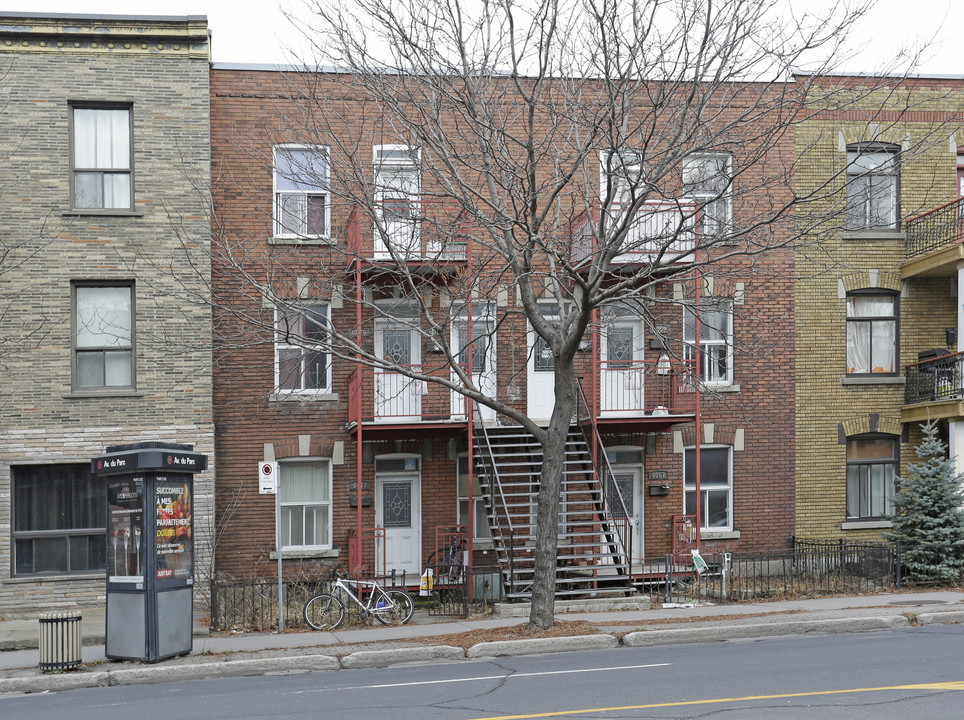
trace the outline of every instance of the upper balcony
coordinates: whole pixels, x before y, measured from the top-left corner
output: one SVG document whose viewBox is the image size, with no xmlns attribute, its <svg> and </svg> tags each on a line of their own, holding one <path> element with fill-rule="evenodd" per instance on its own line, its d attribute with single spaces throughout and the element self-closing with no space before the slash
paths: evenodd
<svg viewBox="0 0 964 720">
<path fill-rule="evenodd" d="M 964 198 L 959 198 L 906 221 L 905 226 L 906 239 L 905 258 L 901 268 L 903 278 L 928 276 L 945 277 L 957 276 L 957 263 L 964 259 L 964 204 Z"/>
<path fill-rule="evenodd" d="M 964 353 L 960 352 L 932 357 L 906 367 L 905 403 L 901 412 L 901 420 L 906 423 L 925 422 L 931 420 L 964 417 Z M 931 351 L 932 356 L 941 351 Z"/>
<path fill-rule="evenodd" d="M 456 272 L 469 261 L 471 228 L 459 207 L 455 204 L 422 200 L 401 202 L 395 199 L 383 201 L 376 207 L 377 223 L 357 205 L 352 211 L 347 222 L 346 234 L 349 270 L 358 268 L 381 272 L 392 271 L 422 274 Z"/>
<path fill-rule="evenodd" d="M 626 229 L 619 253 L 613 258 L 612 265 L 617 266 L 650 265 L 665 266 L 674 266 L 693 263 L 697 240 L 696 229 L 697 209 L 695 203 L 680 201 L 647 201 L 638 207 L 634 215 L 627 220 L 627 204 L 614 203 L 606 212 L 607 227 L 620 228 L 622 223 L 626 223 Z M 571 255 L 574 266 L 584 265 L 596 251 L 596 239 L 593 230 L 600 227 L 604 211 L 597 205 L 591 212 L 581 214 L 572 225 Z"/>
<path fill-rule="evenodd" d="M 696 385 L 694 375 L 694 361 L 672 361 L 665 356 L 657 360 L 619 361 L 603 361 L 598 364 L 598 384 L 594 385 L 588 376 L 583 377 L 583 386 L 588 390 L 590 404 L 597 408 L 597 421 L 600 426 L 621 426 L 627 429 L 631 426 L 653 430 L 692 420 L 696 409 Z M 598 388 L 598 400 L 592 397 L 594 388 Z"/>
</svg>

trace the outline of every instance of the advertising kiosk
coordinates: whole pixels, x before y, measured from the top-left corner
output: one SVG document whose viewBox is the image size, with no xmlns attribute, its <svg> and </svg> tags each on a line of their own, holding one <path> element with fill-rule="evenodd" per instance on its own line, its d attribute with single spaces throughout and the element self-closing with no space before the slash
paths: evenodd
<svg viewBox="0 0 964 720">
<path fill-rule="evenodd" d="M 192 506 L 193 502 L 193 474 L 206 469 L 208 456 L 193 452 L 193 446 L 173 443 L 147 442 L 107 447 L 106 453 L 92 460 L 92 475 L 105 478 L 107 486 L 107 565 L 106 656 L 112 659 L 132 659 L 152 662 L 191 652 L 193 645 L 193 588 L 194 562 Z"/>
</svg>

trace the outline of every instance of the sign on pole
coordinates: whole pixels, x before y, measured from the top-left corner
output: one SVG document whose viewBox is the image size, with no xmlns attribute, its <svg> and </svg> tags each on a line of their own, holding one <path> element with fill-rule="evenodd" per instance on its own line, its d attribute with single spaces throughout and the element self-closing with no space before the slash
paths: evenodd
<svg viewBox="0 0 964 720">
<path fill-rule="evenodd" d="M 279 470 L 277 462 L 259 462 L 259 494 L 276 494 L 277 490 Z"/>
</svg>

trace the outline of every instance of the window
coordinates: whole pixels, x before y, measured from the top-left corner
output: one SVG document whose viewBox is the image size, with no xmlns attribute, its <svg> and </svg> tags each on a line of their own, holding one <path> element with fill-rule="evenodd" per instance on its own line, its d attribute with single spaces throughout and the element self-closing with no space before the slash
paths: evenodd
<svg viewBox="0 0 964 720">
<path fill-rule="evenodd" d="M 473 520 L 474 540 L 486 541 L 492 538 L 486 514 L 484 501 L 477 474 L 473 476 L 472 486 Z M 467 455 L 460 455 L 458 459 L 458 513 L 457 524 L 467 526 L 469 517 L 469 498 L 468 485 L 469 479 Z"/>
<path fill-rule="evenodd" d="M 601 196 L 604 201 L 611 198 L 613 204 L 628 203 L 645 192 L 645 185 L 642 181 L 643 173 L 643 166 L 641 154 L 634 151 L 624 150 L 619 152 L 613 151 L 605 151 L 600 154 L 601 178 Z"/>
<path fill-rule="evenodd" d="M 896 437 L 859 437 L 847 439 L 847 518 L 883 518 L 893 513 L 894 487 L 898 461 L 898 449 Z"/>
<path fill-rule="evenodd" d="M 328 348 L 329 307 L 323 304 L 299 308 L 276 308 L 275 313 L 275 386 L 279 392 L 328 392 L 330 388 L 330 366 Z"/>
<path fill-rule="evenodd" d="M 12 468 L 13 494 L 13 566 L 15 575 L 58 574 L 102 572 L 106 570 L 106 483 L 90 475 L 90 463 L 85 464 L 21 466 Z"/>
<path fill-rule="evenodd" d="M 701 232 L 707 235 L 716 235 L 729 231 L 732 219 L 732 158 L 727 154 L 696 154 L 685 158 L 683 162 L 683 186 L 685 195 L 699 203 L 701 214 Z"/>
<path fill-rule="evenodd" d="M 855 230 L 875 228 L 890 229 L 896 228 L 898 188 L 898 147 L 876 143 L 868 143 L 848 146 L 847 161 L 847 198 L 846 217 L 847 229 Z"/>
<path fill-rule="evenodd" d="M 419 212 L 420 178 L 419 166 L 420 154 L 419 149 L 401 145 L 383 145 L 374 147 L 375 200 L 378 208 L 378 217 L 384 227 L 375 231 L 382 245 L 388 244 L 396 251 L 413 251 L 419 247 L 418 216 Z M 385 235 L 381 235 L 382 228 Z"/>
<path fill-rule="evenodd" d="M 87 107 L 73 106 L 71 112 L 72 148 L 71 152 L 72 170 L 72 207 L 79 209 L 106 210 L 131 210 L 133 206 L 131 108 Z"/>
<path fill-rule="evenodd" d="M 732 481 L 731 448 L 727 446 L 702 446 L 701 451 L 700 504 L 701 529 L 709 531 L 732 531 Z M 695 462 L 695 448 L 686 448 L 684 455 L 684 471 L 685 515 L 696 515 Z"/>
<path fill-rule="evenodd" d="M 74 387 L 79 388 L 132 388 L 134 384 L 133 359 L 133 285 L 127 284 L 114 286 L 74 284 Z"/>
<path fill-rule="evenodd" d="M 854 293 L 847 296 L 847 374 L 896 374 L 897 344 L 897 296 L 893 294 Z"/>
<path fill-rule="evenodd" d="M 282 549 L 303 548 L 329 549 L 331 545 L 331 482 L 330 461 L 283 461 L 279 464 L 280 474 L 279 500 L 281 513 Z"/>
<path fill-rule="evenodd" d="M 329 236 L 330 213 L 329 190 L 329 169 L 328 156 L 326 148 L 286 145 L 274 147 L 274 189 L 275 193 L 274 236 L 281 238 L 316 238 Z"/>
<path fill-rule="evenodd" d="M 701 379 L 705 384 L 728 385 L 733 383 L 732 351 L 733 337 L 733 325 L 732 302 L 727 300 L 702 301 L 699 307 L 699 342 L 701 350 L 700 365 Z M 695 348 L 696 340 L 696 314 L 692 307 L 684 307 L 684 359 L 694 360 L 696 356 Z"/>
</svg>

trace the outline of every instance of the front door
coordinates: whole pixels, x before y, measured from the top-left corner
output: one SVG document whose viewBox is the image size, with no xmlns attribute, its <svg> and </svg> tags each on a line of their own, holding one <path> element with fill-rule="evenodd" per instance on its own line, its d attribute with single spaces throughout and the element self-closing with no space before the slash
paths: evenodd
<svg viewBox="0 0 964 720">
<path fill-rule="evenodd" d="M 375 420 L 382 422 L 418 422 L 421 418 L 421 403 L 425 388 L 425 382 L 411 379 L 400 372 L 388 369 L 376 369 L 374 373 L 375 379 Z M 375 351 L 377 355 L 400 367 L 420 371 L 420 348 L 417 331 L 405 326 L 388 322 L 377 322 L 375 332 Z"/>
<path fill-rule="evenodd" d="M 614 478 L 621 494 L 629 516 L 632 547 L 631 552 L 633 562 L 640 562 L 644 556 L 642 469 L 637 467 L 628 468 L 618 467 L 613 468 Z"/>
<path fill-rule="evenodd" d="M 473 320 L 472 357 L 472 381 L 487 397 L 494 398 L 496 394 L 495 339 L 492 323 L 486 321 L 483 316 L 482 320 Z M 466 368 L 468 361 L 468 323 L 463 319 L 455 324 L 453 331 L 452 346 L 461 365 Z M 465 416 L 465 398 L 461 395 L 453 391 L 452 402 L 452 416 Z M 496 415 L 495 411 L 482 403 L 476 403 L 480 411 L 483 420 L 494 420 Z"/>
<path fill-rule="evenodd" d="M 375 544 L 375 562 L 376 574 L 390 574 L 392 570 L 406 573 L 409 578 L 418 578 L 421 571 L 421 524 L 420 501 L 420 479 L 418 475 L 406 475 L 387 474 L 375 476 L 375 526 L 384 529 L 384 538 L 377 538 Z"/>
<path fill-rule="evenodd" d="M 547 342 L 530 327 L 528 333 L 528 342 L 527 413 L 531 419 L 540 424 L 548 424 L 554 405 L 554 358 Z"/>
<path fill-rule="evenodd" d="M 601 397 L 600 413 L 605 416 L 634 416 L 643 414 L 645 381 L 643 357 L 643 331 L 641 318 L 621 318 L 613 321 L 606 329 L 602 345 L 602 359 L 600 375 Z"/>
</svg>

